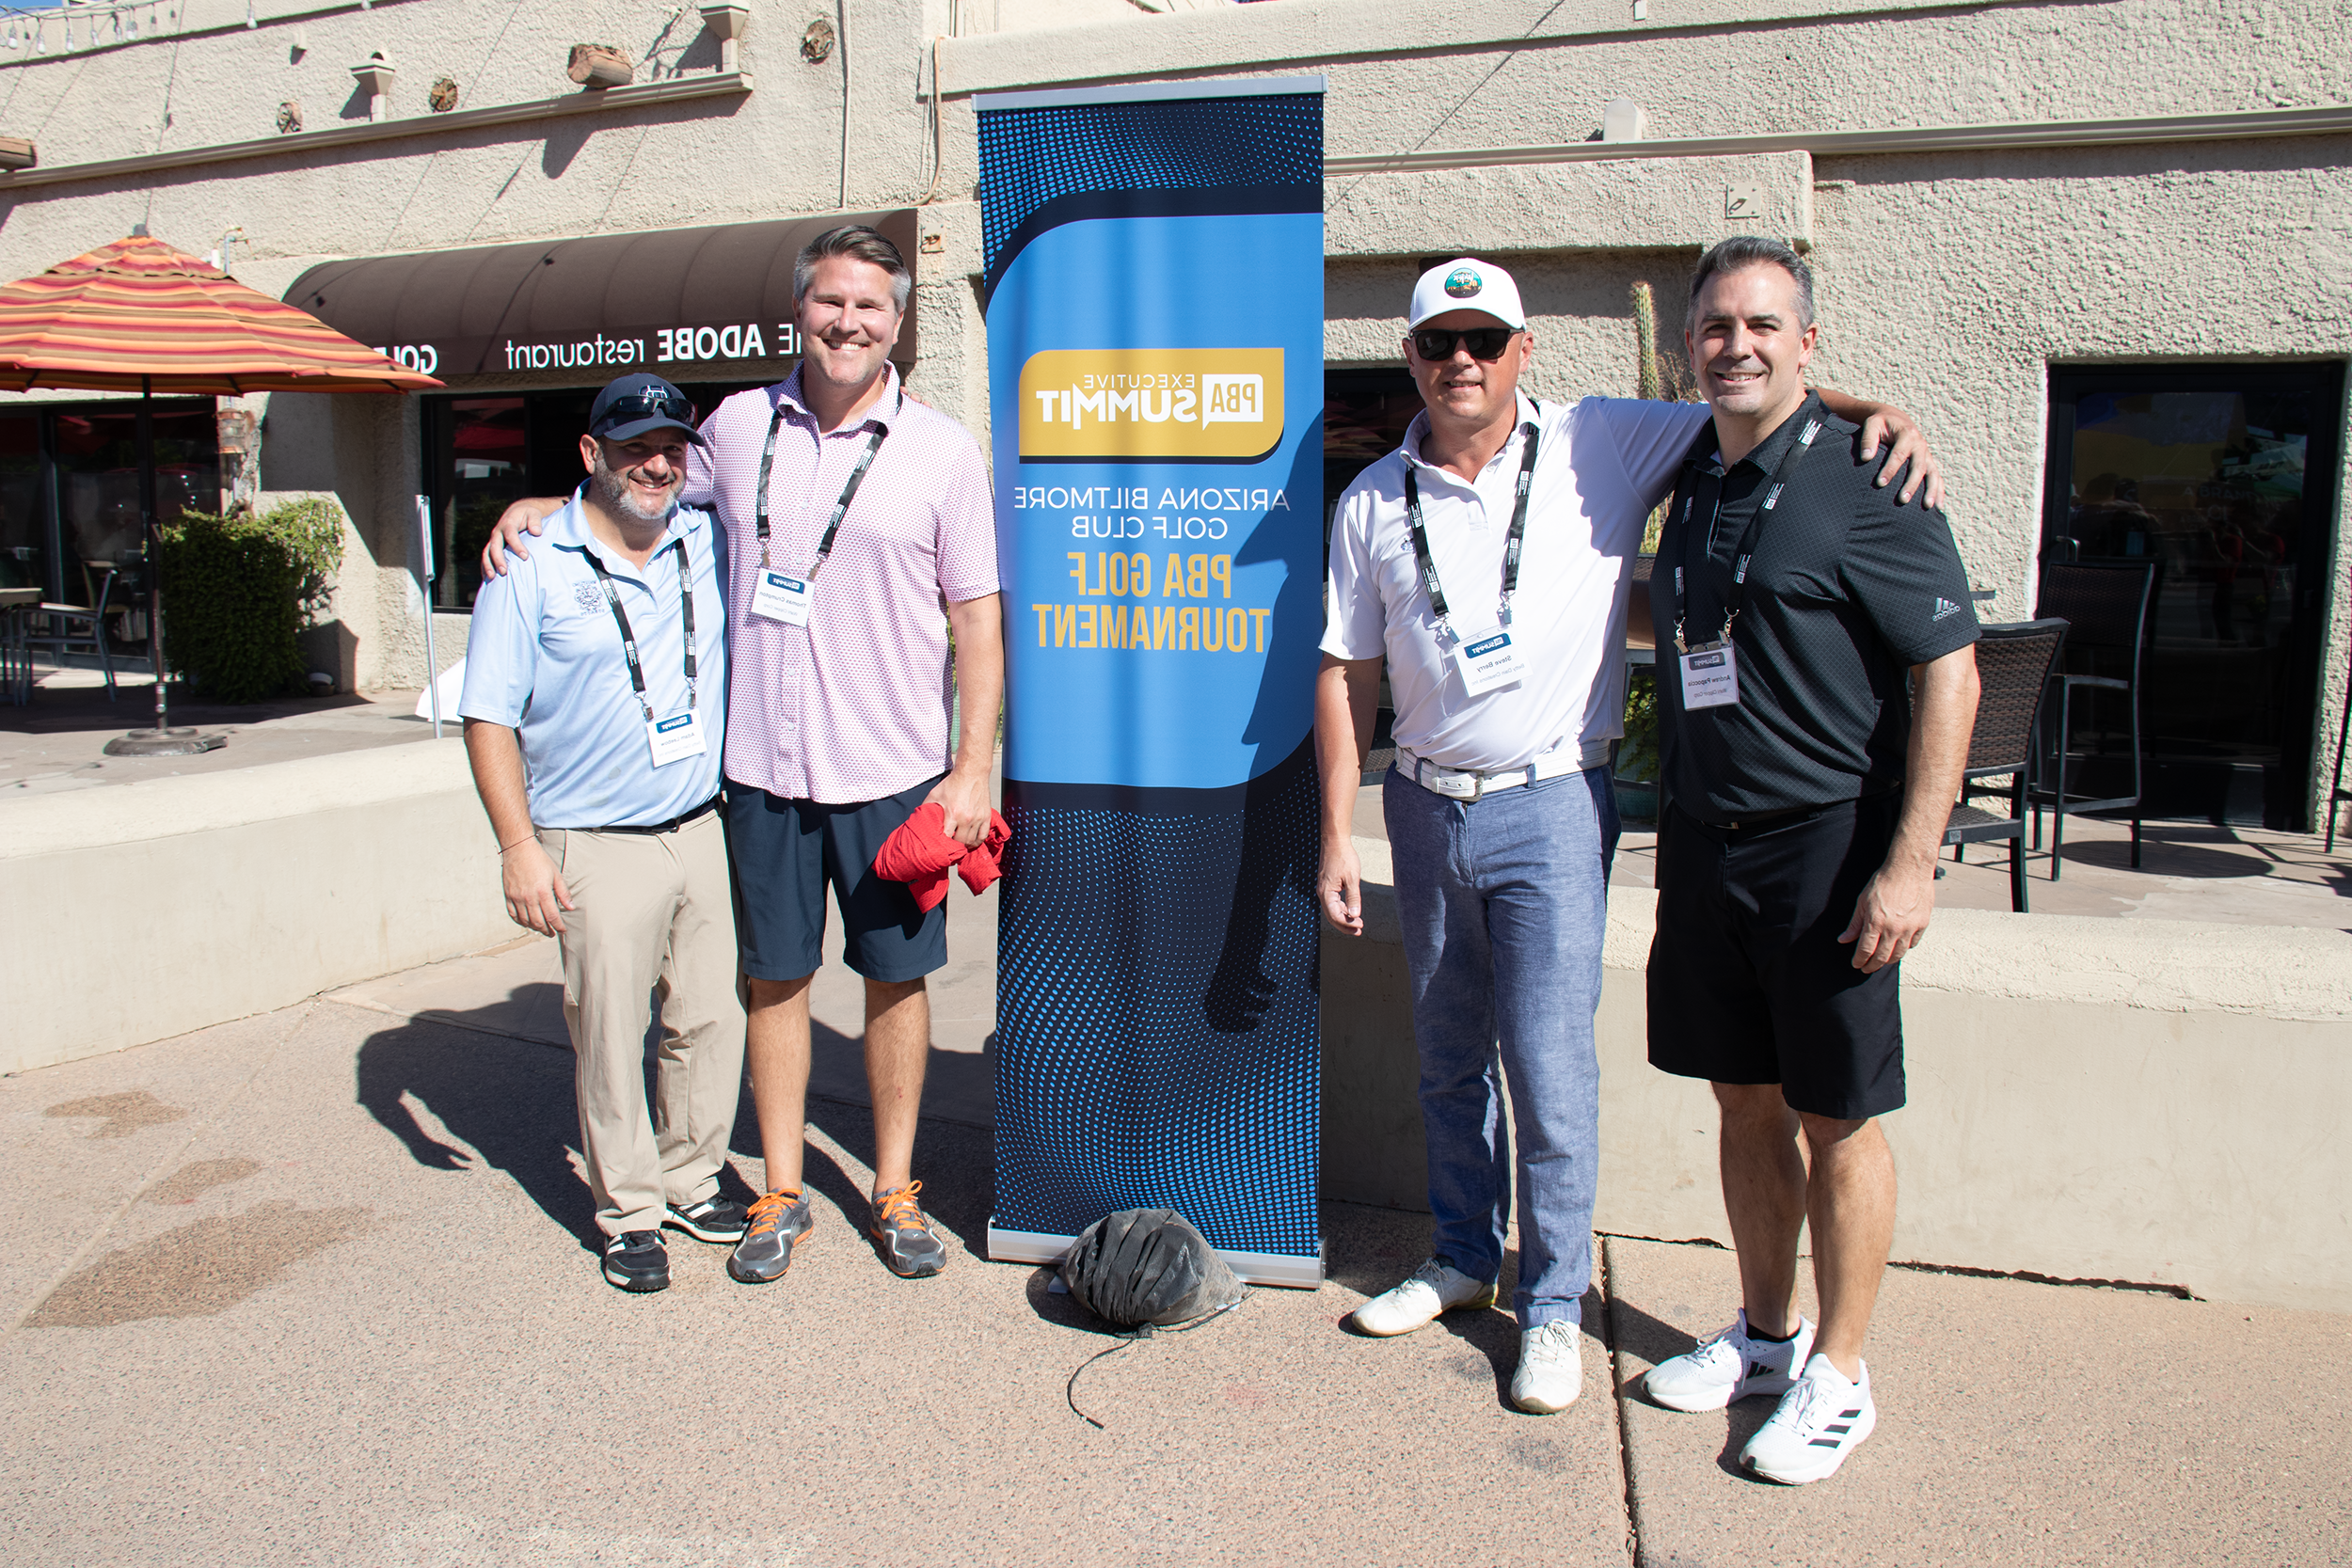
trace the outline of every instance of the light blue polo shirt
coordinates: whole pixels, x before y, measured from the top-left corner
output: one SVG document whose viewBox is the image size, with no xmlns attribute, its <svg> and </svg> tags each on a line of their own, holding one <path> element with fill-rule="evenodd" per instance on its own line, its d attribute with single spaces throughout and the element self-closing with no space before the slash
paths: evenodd
<svg viewBox="0 0 2352 1568">
<path fill-rule="evenodd" d="M 531 818 L 540 828 L 571 829 L 651 825 L 675 817 L 709 800 L 719 791 L 727 685 L 722 534 L 706 510 L 680 506 L 661 544 L 642 570 L 596 542 L 577 495 L 549 518 L 528 561 L 510 558 L 507 575 L 486 578 L 473 605 L 460 715 L 517 729 L 526 767 Z M 704 753 L 655 768 L 641 707 L 629 679 L 618 626 L 587 558 L 593 549 L 609 573 L 639 649 L 648 699 L 658 718 L 682 712 L 688 702 L 676 540 L 684 539 L 691 560 L 697 664 L 695 705 L 706 737 Z"/>
</svg>

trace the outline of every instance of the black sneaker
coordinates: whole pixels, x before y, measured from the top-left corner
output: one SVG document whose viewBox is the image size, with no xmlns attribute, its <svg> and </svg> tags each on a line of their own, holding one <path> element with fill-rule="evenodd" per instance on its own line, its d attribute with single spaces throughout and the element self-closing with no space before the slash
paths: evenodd
<svg viewBox="0 0 2352 1568">
<path fill-rule="evenodd" d="M 631 1292 L 661 1291 L 670 1285 L 668 1256 L 659 1231 L 632 1231 L 609 1239 L 603 1253 L 603 1275 L 612 1285 Z"/>
<path fill-rule="evenodd" d="M 869 1230 L 888 1268 L 903 1278 L 920 1278 L 939 1275 L 946 1263 L 946 1248 L 915 1200 L 922 1185 L 919 1180 L 877 1196 L 871 1201 Z"/>
<path fill-rule="evenodd" d="M 806 1198 L 799 1189 L 768 1192 L 751 1207 L 743 1236 L 727 1261 L 729 1275 L 743 1283 L 767 1283 L 782 1277 L 790 1265 L 795 1245 L 813 1230 L 813 1215 Z"/>
<path fill-rule="evenodd" d="M 744 1236 L 748 1221 L 748 1213 L 744 1206 L 723 1196 L 716 1196 L 689 1206 L 668 1205 L 663 1224 L 667 1227 L 682 1229 L 698 1240 L 715 1243 L 735 1243 Z"/>
</svg>

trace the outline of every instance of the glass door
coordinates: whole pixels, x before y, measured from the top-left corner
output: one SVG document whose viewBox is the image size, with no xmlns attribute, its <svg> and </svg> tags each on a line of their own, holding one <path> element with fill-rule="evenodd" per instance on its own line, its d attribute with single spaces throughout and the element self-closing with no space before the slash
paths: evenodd
<svg viewBox="0 0 2352 1568">
<path fill-rule="evenodd" d="M 2147 816 L 2308 828 L 2311 740 L 2331 574 L 2338 436 L 2344 414 L 2341 365 L 2054 367 L 2042 561 L 2155 561 L 2155 599 L 2142 674 Z"/>
<path fill-rule="evenodd" d="M 53 578 L 39 413 L 26 412 L 0 415 L 0 588 L 40 588 L 46 598 L 56 593 Z"/>
</svg>

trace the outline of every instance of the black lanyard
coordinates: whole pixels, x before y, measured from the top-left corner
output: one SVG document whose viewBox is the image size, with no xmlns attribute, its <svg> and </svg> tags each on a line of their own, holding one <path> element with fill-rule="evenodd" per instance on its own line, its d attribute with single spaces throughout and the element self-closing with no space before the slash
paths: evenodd
<svg viewBox="0 0 2352 1568">
<path fill-rule="evenodd" d="M 649 721 L 654 716 L 648 697 L 638 647 L 628 621 L 606 567 L 590 546 L 584 553 L 617 623 L 622 639 L 624 656 L 635 693 Z M 684 670 L 690 712 L 695 707 L 697 665 L 690 554 L 685 538 L 681 535 L 673 542 L 678 553 L 678 573 L 684 641 Z"/>
<path fill-rule="evenodd" d="M 1810 419 L 1776 467 L 1764 499 L 1752 515 L 1735 553 L 1732 581 L 1724 598 L 1726 613 L 1719 642 L 1729 640 L 1731 626 L 1744 602 L 1745 583 L 1767 515 L 1774 509 L 1793 467 L 1808 450 L 1823 426 L 1819 419 Z M 1674 571 L 1675 641 L 1677 651 L 1688 651 L 1683 635 L 1687 598 L 1686 567 L 1678 562 Z M 1711 560 L 1712 538 L 1722 505 L 1724 483 L 1719 479 L 1701 560 Z M 1697 535 L 1690 524 L 1695 495 L 1686 497 L 1683 519 L 1685 562 L 1689 561 L 1691 541 Z"/>
<path fill-rule="evenodd" d="M 814 560 L 806 574 L 812 579 L 829 556 L 844 518 L 890 427 L 879 420 L 869 420 L 865 427 L 871 432 L 871 438 L 848 479 L 818 542 Z M 755 530 L 760 547 L 760 567 L 765 570 L 770 564 L 769 488 L 777 436 L 787 414 L 781 400 L 776 406 L 764 445 L 758 471 L 755 509 Z M 903 391 L 898 402 L 903 407 Z"/>
<path fill-rule="evenodd" d="M 1511 619 L 1510 603 L 1518 581 L 1533 474 L 1537 455 L 1539 433 L 1537 424 L 1532 420 L 1522 427 L 1526 437 L 1517 485 L 1514 511 L 1507 536 L 1502 584 L 1501 624 L 1507 626 Z M 1429 546 L 1413 464 L 1406 462 L 1406 483 L 1410 535 L 1418 565 L 1436 619 L 1450 629 L 1449 608 Z"/>
</svg>

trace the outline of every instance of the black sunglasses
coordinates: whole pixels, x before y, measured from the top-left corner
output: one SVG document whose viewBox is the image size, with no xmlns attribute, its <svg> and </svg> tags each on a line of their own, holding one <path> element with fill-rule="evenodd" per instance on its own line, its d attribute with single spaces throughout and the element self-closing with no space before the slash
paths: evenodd
<svg viewBox="0 0 2352 1568">
<path fill-rule="evenodd" d="M 1411 335 L 1416 353 L 1424 360 L 1434 362 L 1448 360 L 1454 356 L 1457 343 L 1467 347 L 1472 358 L 1489 363 L 1500 357 L 1516 335 L 1516 328 L 1494 327 L 1459 330 L 1429 328 L 1416 329 Z"/>
<path fill-rule="evenodd" d="M 658 417 L 691 429 L 696 425 L 696 406 L 681 396 L 646 391 L 616 397 L 605 408 L 596 423 L 607 428 L 635 419 Z"/>
</svg>

